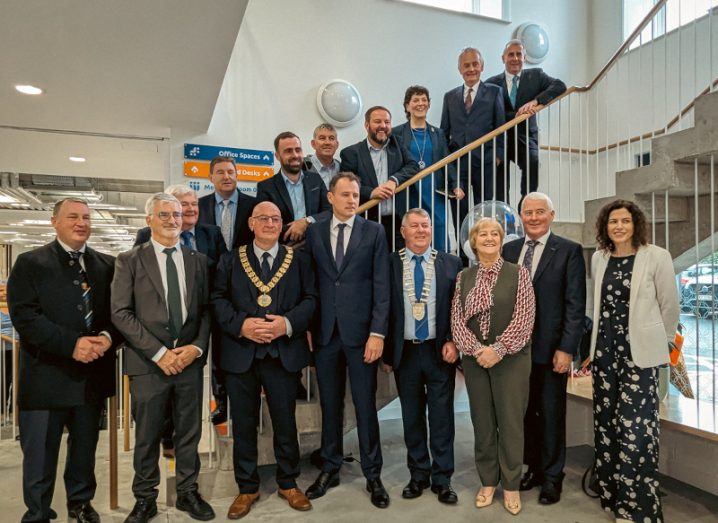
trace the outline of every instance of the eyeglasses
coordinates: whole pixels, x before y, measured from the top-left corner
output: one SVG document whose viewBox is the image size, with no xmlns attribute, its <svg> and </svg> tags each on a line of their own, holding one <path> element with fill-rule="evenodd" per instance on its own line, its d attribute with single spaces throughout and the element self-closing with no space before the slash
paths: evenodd
<svg viewBox="0 0 718 523">
<path fill-rule="evenodd" d="M 182 217 L 182 212 L 171 212 L 161 211 L 157 213 L 157 215 L 162 221 L 167 221 L 171 218 L 175 219 L 175 220 L 183 218 Z"/>
<path fill-rule="evenodd" d="M 279 225 L 282 221 L 282 220 L 281 216 L 274 216 L 260 215 L 252 218 L 256 220 L 263 224 L 274 223 L 278 223 Z"/>
</svg>

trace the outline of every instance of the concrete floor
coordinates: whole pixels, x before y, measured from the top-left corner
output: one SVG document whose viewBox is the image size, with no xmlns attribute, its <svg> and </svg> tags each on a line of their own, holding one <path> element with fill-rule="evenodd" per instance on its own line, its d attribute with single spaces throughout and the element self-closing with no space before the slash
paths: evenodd
<svg viewBox="0 0 718 523">
<path fill-rule="evenodd" d="M 382 447 L 384 458 L 383 481 L 393 500 L 387 510 L 373 508 L 364 489 L 364 482 L 358 462 L 346 463 L 342 471 L 342 484 L 315 502 L 313 511 L 305 513 L 293 512 L 276 494 L 273 467 L 264 467 L 261 472 L 262 478 L 261 497 L 245 521 L 283 521 L 287 520 L 361 522 L 374 520 L 413 521 L 458 521 L 476 518 L 480 521 L 511 520 L 510 515 L 502 508 L 500 491 L 491 507 L 476 509 L 472 502 L 479 484 L 472 457 L 473 435 L 468 413 L 457 413 L 457 430 L 455 450 L 457 464 L 453 485 L 459 496 L 459 505 L 443 506 L 429 490 L 422 497 L 414 500 L 401 499 L 401 490 L 408 480 L 400 419 L 381 421 Z M 574 523 L 605 522 L 613 521 L 610 515 L 602 511 L 597 501 L 586 497 L 580 489 L 581 474 L 592 459 L 592 451 L 588 446 L 569 449 L 563 497 L 559 504 L 549 507 L 537 504 L 538 489 L 522 495 L 524 509 L 519 517 L 528 522 Z M 667 522 L 718 522 L 718 497 L 666 478 L 661 485 L 664 491 L 664 514 Z M 0 444 L 0 522 L 19 521 L 24 511 L 21 488 L 21 453 L 18 443 L 3 440 Z M 132 476 L 131 453 L 120 452 L 120 508 L 116 511 L 109 511 L 107 444 L 105 438 L 101 438 L 97 459 L 98 492 L 93 503 L 105 521 L 122 522 L 134 502 L 130 489 Z M 200 489 L 207 498 L 213 492 L 227 491 L 226 485 L 232 485 L 232 473 L 214 470 L 203 475 Z M 64 486 L 60 467 L 53 505 L 61 522 L 66 519 Z M 152 522 L 180 522 L 192 520 L 184 514 L 160 503 L 160 514 Z M 226 511 L 233 498 L 224 496 L 210 500 L 220 521 L 226 520 Z M 314 479 L 317 471 L 308 463 L 304 463 L 299 485 L 305 489 Z M 345 449 L 357 456 L 356 432 L 347 434 Z M 715 463 L 706 466 L 715 467 Z"/>
</svg>

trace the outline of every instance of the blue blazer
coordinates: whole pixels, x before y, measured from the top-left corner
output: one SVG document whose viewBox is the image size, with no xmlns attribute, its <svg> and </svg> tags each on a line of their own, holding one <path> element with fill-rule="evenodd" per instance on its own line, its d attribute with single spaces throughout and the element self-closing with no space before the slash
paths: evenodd
<svg viewBox="0 0 718 523">
<path fill-rule="evenodd" d="M 430 134 L 433 161 L 436 162 L 448 156 L 449 152 L 445 134 L 441 129 L 427 123 L 427 129 Z M 412 139 L 412 135 L 409 122 L 408 122 L 392 128 L 392 135 L 396 137 L 399 143 L 409 152 Z M 445 189 L 445 177 L 444 168 L 434 173 L 435 189 L 442 191 Z M 452 189 L 457 186 L 457 179 L 455 161 L 448 166 L 448 176 L 449 188 Z"/>
<path fill-rule="evenodd" d="M 238 190 L 238 203 L 234 226 L 233 243 L 232 248 L 234 248 L 251 243 L 254 237 L 249 228 L 248 221 L 257 202 L 255 198 L 248 196 Z M 198 199 L 199 211 L 199 223 L 217 226 L 216 207 L 215 193 L 214 192 Z"/>
<path fill-rule="evenodd" d="M 386 336 L 388 324 L 390 300 L 389 271 L 389 260 L 384 228 L 379 224 L 356 216 L 342 266 L 337 268 L 331 247 L 330 236 L 331 218 L 318 222 L 308 229 L 305 248 L 311 254 L 315 268 L 319 293 L 319 309 L 315 326 L 315 340 L 320 346 L 329 344 L 336 324 L 342 344 L 348 346 L 364 346 L 371 332 Z"/>
<path fill-rule="evenodd" d="M 539 364 L 551 364 L 556 349 L 576 355 L 583 335 L 586 304 L 586 268 L 581 245 L 551 233 L 548 239 L 533 279 L 533 284 L 536 300 L 535 324 L 531 344 L 532 361 Z M 525 240 L 521 238 L 504 244 L 502 253 L 505 260 L 517 264 Z"/>
<path fill-rule="evenodd" d="M 378 186 L 378 180 L 367 144 L 368 140 L 364 139 L 343 149 L 340 153 L 341 162 L 340 171 L 345 172 L 351 172 L 357 175 L 361 180 L 360 193 L 361 204 L 371 199 L 371 191 Z M 398 141 L 395 136 L 390 136 L 388 145 L 386 146 L 388 165 L 388 178 L 394 178 L 399 185 L 409 179 L 419 171 L 418 163 L 412 159 L 408 151 Z M 396 194 L 396 208 L 400 209 L 405 208 L 404 195 L 406 191 Z"/>
<path fill-rule="evenodd" d="M 195 226 L 195 238 L 197 249 L 199 252 L 207 256 L 207 267 L 211 278 L 222 254 L 227 251 L 225 243 L 221 233 L 221 229 L 217 226 L 198 223 Z M 133 247 L 150 241 L 151 235 L 150 227 L 146 227 L 138 230 Z"/>
<path fill-rule="evenodd" d="M 273 177 L 262 181 L 257 184 L 257 202 L 269 201 L 275 204 L 280 210 L 283 222 L 283 233 L 287 228 L 288 224 L 294 220 L 294 211 L 290 196 L 281 173 L 277 172 Z M 327 194 L 327 189 L 320 175 L 314 170 L 304 170 L 303 187 L 306 215 L 315 217 L 322 212 L 331 211 L 331 206 L 328 201 Z"/>
<path fill-rule="evenodd" d="M 505 73 L 498 74 L 486 80 L 486 83 L 498 86 L 503 90 L 504 105 L 507 121 L 514 119 L 516 115 L 516 110 L 530 101 L 536 99 L 539 104 L 544 105 L 563 93 L 567 88 L 563 81 L 550 77 L 540 68 L 522 69 L 516 99 L 516 107 L 512 106 L 506 86 L 506 78 Z M 535 114 L 529 118 L 529 148 L 538 149 L 538 126 Z M 519 141 L 525 145 L 526 141 L 526 123 L 521 123 L 517 130 Z"/>
<path fill-rule="evenodd" d="M 457 257 L 444 252 L 438 251 L 435 262 L 436 290 L 436 329 L 435 350 L 439 361 L 443 361 L 441 355 L 442 347 L 450 338 L 450 326 L 451 304 L 455 291 L 457 275 L 463 268 L 461 260 Z M 384 345 L 383 361 L 397 370 L 400 366 L 403 351 L 405 314 L 404 305 L 403 270 L 403 263 L 398 253 L 392 253 L 390 257 L 391 269 L 390 273 L 391 291 L 390 330 Z"/>
<path fill-rule="evenodd" d="M 266 310 L 257 305 L 258 290 L 247 275 L 236 252 L 227 252 L 220 260 L 211 297 L 212 308 L 221 333 L 220 368 L 225 371 L 236 373 L 246 372 L 250 368 L 255 356 L 256 343 L 240 335 L 243 322 L 250 317 L 263 317 L 265 313 L 286 316 L 292 327 L 292 337 L 283 336 L 275 340 L 282 364 L 289 372 L 297 372 L 307 365 L 309 357 L 309 348 L 306 333 L 310 326 L 317 300 L 315 279 L 307 253 L 295 250 L 293 260 L 287 271 L 270 293 L 272 302 Z M 258 275 L 261 271 L 259 262 L 251 245 L 247 247 L 248 261 Z M 280 244 L 278 255 L 272 267 L 272 277 L 277 272 L 288 250 Z"/>
<path fill-rule="evenodd" d="M 468 114 L 465 109 L 463 94 L 463 84 L 445 93 L 443 100 L 441 123 L 440 127 L 444 130 L 449 149 L 453 152 L 491 132 L 506 122 L 503 97 L 503 88 L 480 81 L 471 109 Z M 484 146 L 485 162 L 492 161 L 493 141 L 489 141 Z M 503 136 L 498 136 L 496 140 L 496 157 L 503 159 Z M 473 151 L 474 160 L 480 160 L 481 147 Z"/>
</svg>

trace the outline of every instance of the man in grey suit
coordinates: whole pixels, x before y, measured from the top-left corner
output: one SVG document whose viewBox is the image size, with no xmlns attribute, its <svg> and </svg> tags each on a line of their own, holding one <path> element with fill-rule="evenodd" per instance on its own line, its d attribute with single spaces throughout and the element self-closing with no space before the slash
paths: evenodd
<svg viewBox="0 0 718 523">
<path fill-rule="evenodd" d="M 144 523 L 157 514 L 156 501 L 160 476 L 158 462 L 160 441 L 167 409 L 171 409 L 175 430 L 177 493 L 176 508 L 189 513 L 194 519 L 209 520 L 214 518 L 214 512 L 198 493 L 197 481 L 200 465 L 197 449 L 201 434 L 202 369 L 206 361 L 210 330 L 207 261 L 203 254 L 180 245 L 179 239 L 182 223 L 182 209 L 179 201 L 172 195 L 157 193 L 148 199 L 145 209 L 151 232 L 150 241 L 118 256 L 111 291 L 112 321 L 126 339 L 125 372 L 130 376 L 131 406 L 136 425 L 133 491 L 137 502 L 125 523 Z"/>
</svg>

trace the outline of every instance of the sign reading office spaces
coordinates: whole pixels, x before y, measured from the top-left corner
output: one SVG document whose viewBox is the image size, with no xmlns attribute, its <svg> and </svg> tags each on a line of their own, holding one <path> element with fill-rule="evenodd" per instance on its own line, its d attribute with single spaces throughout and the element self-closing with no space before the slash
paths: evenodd
<svg viewBox="0 0 718 523">
<path fill-rule="evenodd" d="M 235 161 L 238 181 L 249 182 L 259 182 L 274 175 L 273 169 L 274 159 L 273 152 L 269 151 L 191 144 L 184 144 L 184 176 L 195 178 L 209 178 L 209 161 L 218 156 L 230 158 Z"/>
</svg>

